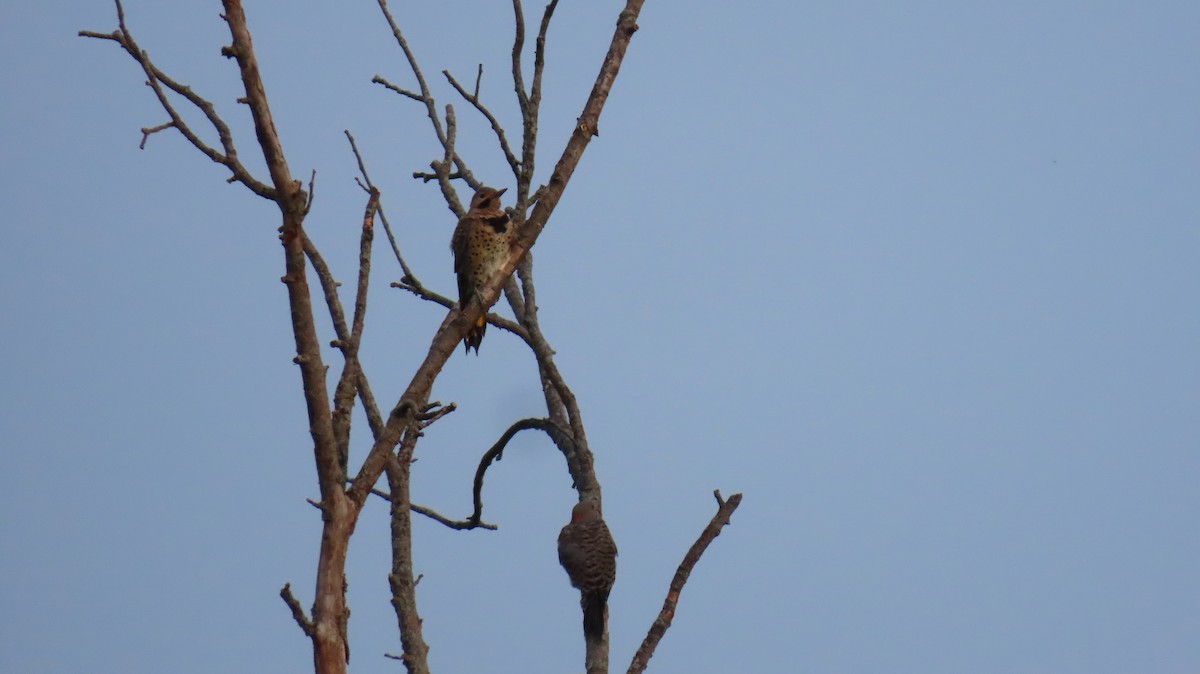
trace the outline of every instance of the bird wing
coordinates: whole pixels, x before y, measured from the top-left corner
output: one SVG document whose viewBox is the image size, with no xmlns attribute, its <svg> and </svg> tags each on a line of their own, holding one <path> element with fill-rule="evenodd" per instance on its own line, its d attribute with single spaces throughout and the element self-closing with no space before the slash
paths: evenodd
<svg viewBox="0 0 1200 674">
<path fill-rule="evenodd" d="M 470 229 L 473 223 L 473 216 L 468 214 L 459 221 L 452 236 L 451 247 L 454 259 L 454 269 L 457 279 L 459 294 L 459 305 L 461 309 L 469 301 L 473 288 L 470 279 L 470 270 L 471 264 L 469 252 Z"/>
<path fill-rule="evenodd" d="M 573 585 L 578 585 L 579 580 L 578 576 L 586 562 L 587 554 L 575 539 L 575 531 L 565 528 L 560 533 L 558 541 L 558 554 L 560 563 L 567 572 Z"/>
</svg>

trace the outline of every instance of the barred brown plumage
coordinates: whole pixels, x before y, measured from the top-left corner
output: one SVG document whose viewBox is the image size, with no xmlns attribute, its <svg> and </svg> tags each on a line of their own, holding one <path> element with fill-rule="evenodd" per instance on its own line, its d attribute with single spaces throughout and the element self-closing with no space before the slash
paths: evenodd
<svg viewBox="0 0 1200 674">
<path fill-rule="evenodd" d="M 558 553 L 560 562 L 568 574 L 572 585 L 580 590 L 584 632 L 590 638 L 600 638 L 604 631 L 607 600 L 615 580 L 617 548 L 609 530 L 602 518 L 599 503 L 594 501 L 583 501 L 574 506 L 570 523 L 563 527 L 558 538 Z"/>
</svg>

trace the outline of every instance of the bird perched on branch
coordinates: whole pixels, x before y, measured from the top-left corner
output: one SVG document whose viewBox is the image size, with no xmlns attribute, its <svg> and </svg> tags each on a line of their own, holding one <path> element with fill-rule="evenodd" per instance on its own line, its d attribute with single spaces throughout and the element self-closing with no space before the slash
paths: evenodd
<svg viewBox="0 0 1200 674">
<path fill-rule="evenodd" d="M 568 574 L 571 584 L 580 590 L 584 633 L 589 638 L 601 638 L 604 631 L 607 599 L 615 581 L 617 548 L 609 530 L 602 518 L 599 503 L 594 501 L 583 501 L 574 506 L 570 522 L 562 528 L 558 538 L 558 553 L 560 562 Z"/>
<path fill-rule="evenodd" d="M 507 190 L 481 187 L 472 198 L 469 210 L 457 224 L 451 243 L 459 292 L 459 309 L 465 309 L 472 296 L 477 295 L 480 289 L 497 271 L 507 258 L 516 233 L 510 217 L 500 206 L 500 197 Z M 477 353 L 487 326 L 486 306 L 484 312 L 468 330 L 463 340 L 467 353 L 473 347 Z"/>
</svg>

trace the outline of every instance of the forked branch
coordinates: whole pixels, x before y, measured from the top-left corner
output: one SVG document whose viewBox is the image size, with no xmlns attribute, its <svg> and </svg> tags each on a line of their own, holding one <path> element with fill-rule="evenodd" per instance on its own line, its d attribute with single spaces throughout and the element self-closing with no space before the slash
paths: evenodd
<svg viewBox="0 0 1200 674">
<path fill-rule="evenodd" d="M 537 239 L 558 202 L 590 139 L 619 70 L 630 40 L 637 28 L 636 19 L 645 0 L 629 0 L 619 16 L 615 33 L 579 122 L 525 226 L 521 230 L 508 259 L 491 280 L 480 289 L 481 302 L 471 302 L 467 308 L 449 313 L 438 328 L 425 359 L 418 368 L 390 415 L 383 432 L 373 446 L 347 494 L 360 506 L 385 467 L 386 457 L 399 442 L 403 430 L 427 399 L 432 383 L 463 337 L 467 329 L 498 296 L 507 278 L 511 276 L 519 260 Z M 378 0 L 396 35 L 400 32 L 386 10 L 386 1 Z"/>
<path fill-rule="evenodd" d="M 111 33 L 82 30 L 78 32 L 80 36 L 114 41 L 140 65 L 147 78 L 146 82 L 171 121 L 152 127 L 141 128 L 143 136 L 139 147 L 144 148 L 150 135 L 171 128 L 178 130 L 190 144 L 214 162 L 224 165 L 233 174 L 228 180 L 239 182 L 260 196 L 274 201 L 277 197 L 277 190 L 253 177 L 239 159 L 230 128 L 218 114 L 214 105 L 187 86 L 170 77 L 153 63 L 148 54 L 136 42 L 126 24 L 123 7 L 120 0 L 115 0 L 119 28 Z M 167 95 L 167 90 L 181 96 L 200 111 L 217 132 L 221 151 L 204 142 L 183 118 Z"/>
<path fill-rule="evenodd" d="M 470 103 L 487 119 L 498 139 L 502 151 L 513 173 L 515 178 L 519 179 L 521 175 L 520 165 L 510 147 L 504 130 L 496 118 L 491 112 L 481 101 L 479 97 L 479 86 L 483 71 L 483 65 L 479 64 L 474 94 L 468 93 L 459 83 L 448 70 L 442 70 L 443 74 L 452 86 L 464 99 Z"/>
<path fill-rule="evenodd" d="M 680 594 L 694 567 L 709 545 L 719 534 L 722 528 L 730 523 L 730 518 L 742 501 L 742 494 L 736 493 L 730 496 L 728 500 L 722 499 L 719 491 L 713 491 L 719 507 L 717 512 L 685 555 L 670 584 L 662 609 L 651 626 L 643 642 L 633 658 L 627 674 L 639 674 L 644 671 L 658 644 L 669 627 L 673 619 Z"/>
</svg>

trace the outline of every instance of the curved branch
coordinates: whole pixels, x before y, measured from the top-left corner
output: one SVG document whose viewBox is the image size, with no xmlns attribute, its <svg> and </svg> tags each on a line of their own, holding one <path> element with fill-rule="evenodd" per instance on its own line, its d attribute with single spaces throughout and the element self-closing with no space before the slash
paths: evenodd
<svg viewBox="0 0 1200 674">
<path fill-rule="evenodd" d="M 473 490 L 474 512 L 466 521 L 478 524 L 481 520 L 483 504 L 481 495 L 485 473 L 492 462 L 500 460 L 506 446 L 519 431 L 532 429 L 541 430 L 547 434 L 564 455 L 570 455 L 571 438 L 560 428 L 549 419 L 539 418 L 527 418 L 518 421 L 511 425 L 497 441 L 481 458 L 474 480 Z"/>
<path fill-rule="evenodd" d="M 671 582 L 662 609 L 651 626 L 646 637 L 633 658 L 627 674 L 639 674 L 644 671 L 658 644 L 669 627 L 673 619 L 680 594 L 692 570 L 708 546 L 719 534 L 722 528 L 730 523 L 730 518 L 742 501 L 742 494 L 736 493 L 730 496 L 728 500 L 723 500 L 718 490 L 713 492 L 719 506 L 717 512 L 685 555 Z"/>
</svg>

